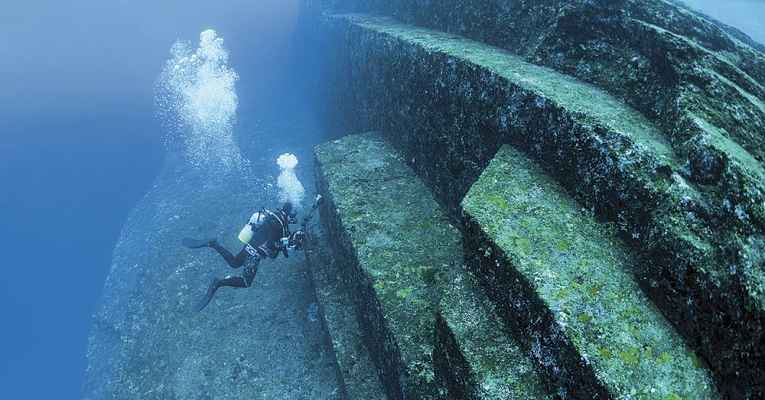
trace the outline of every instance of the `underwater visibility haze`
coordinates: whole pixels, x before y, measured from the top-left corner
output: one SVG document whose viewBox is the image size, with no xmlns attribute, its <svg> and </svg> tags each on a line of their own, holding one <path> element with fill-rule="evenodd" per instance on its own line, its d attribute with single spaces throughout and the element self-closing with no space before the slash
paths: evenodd
<svg viewBox="0 0 765 400">
<path fill-rule="evenodd" d="M 3 257 L 0 285 L 0 397 L 11 399 L 640 399 L 765 399 L 765 10 L 765 3 L 753 0 L 495 1 L 253 0 L 203 1 L 30 1 L 4 5 L 0 18 L 0 238 Z"/>
<path fill-rule="evenodd" d="M 177 116 L 203 119 L 191 126 L 206 130 L 205 124 L 228 125 L 219 136 L 220 143 L 233 140 L 242 132 L 266 139 L 249 146 L 255 157 L 270 157 L 269 169 L 260 173 L 275 182 L 280 170 L 275 162 L 278 151 L 289 152 L 292 141 L 311 140 L 310 80 L 317 67 L 310 61 L 311 41 L 297 41 L 297 2 L 285 1 L 167 2 L 33 1 L 5 5 L 0 17 L 0 47 L 4 55 L 0 63 L 2 140 L 0 144 L 2 195 L 0 234 L 5 255 L 0 293 L 3 324 L 1 345 L 0 382 L 4 398 L 81 398 L 89 332 L 102 294 L 104 282 L 111 268 L 114 247 L 133 208 L 151 190 L 172 144 L 167 141 L 185 139 L 167 123 L 186 122 L 162 114 L 171 111 Z M 183 114 L 183 110 L 168 110 L 159 105 L 162 68 L 172 60 L 175 42 L 187 42 L 197 49 L 201 33 L 210 28 L 226 39 L 225 46 L 232 58 L 226 65 L 245 71 L 228 93 L 235 103 L 230 111 L 204 107 L 232 107 L 225 94 L 214 92 L 228 90 L 223 81 L 186 88 L 200 93 L 187 93 L 190 101 L 175 104 L 196 107 L 200 115 Z M 200 142 L 188 146 L 202 146 L 222 152 L 217 144 Z M 271 118 L 275 110 L 286 110 L 290 118 Z M 196 99 L 204 104 L 189 105 Z M 280 136 L 286 140 L 267 140 Z"/>
</svg>

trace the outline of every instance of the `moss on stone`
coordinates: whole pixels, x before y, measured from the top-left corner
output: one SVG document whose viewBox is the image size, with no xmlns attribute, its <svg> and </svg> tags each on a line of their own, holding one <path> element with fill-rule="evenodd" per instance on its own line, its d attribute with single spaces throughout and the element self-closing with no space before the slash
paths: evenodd
<svg viewBox="0 0 765 400">
<path fill-rule="evenodd" d="M 469 399 L 551 399 L 530 357 L 511 336 L 507 334 L 500 323 L 494 307 L 471 276 L 460 268 L 456 268 L 449 274 L 442 298 L 436 328 L 436 350 L 434 356 L 437 367 L 437 373 L 441 374 L 449 389 L 450 398 Z"/>
<path fill-rule="evenodd" d="M 725 129 L 726 134 L 764 162 L 763 139 L 754 134 L 765 127 L 765 62 L 764 47 L 734 29 L 688 9 L 678 2 L 661 0 L 593 1 L 559 0 L 544 2 L 516 2 L 505 0 L 491 0 L 476 4 L 460 1 L 423 4 L 413 0 L 390 2 L 368 1 L 335 1 L 331 8 L 392 16 L 407 23 L 460 35 L 507 50 L 529 62 L 543 65 L 593 84 L 614 95 L 653 120 L 672 136 L 675 145 L 680 146 L 693 133 L 683 127 L 678 116 L 701 111 L 709 121 Z"/>
<path fill-rule="evenodd" d="M 640 146 L 648 147 L 653 155 L 666 163 L 674 164 L 672 150 L 664 137 L 647 119 L 604 91 L 550 69 L 531 64 L 506 51 L 468 39 L 440 32 L 398 23 L 389 19 L 359 15 L 346 16 L 353 23 L 370 30 L 382 33 L 416 46 L 420 46 L 429 52 L 442 53 L 469 63 L 492 72 L 499 78 L 505 79 L 529 92 L 539 95 L 540 106 L 547 102 L 566 108 L 568 112 L 580 114 L 594 123 L 602 125 L 629 138 Z"/>
<path fill-rule="evenodd" d="M 336 361 L 344 398 L 355 399 L 386 400 L 385 392 L 375 367 L 361 337 L 361 329 L 356 317 L 353 295 L 347 288 L 346 275 L 339 269 L 340 265 L 333 259 L 326 235 L 318 226 L 311 226 L 311 235 L 305 251 L 307 265 L 313 282 L 317 300 L 319 304 L 319 313 L 330 338 Z"/>
<path fill-rule="evenodd" d="M 591 368 L 597 382 L 614 398 L 646 397 L 655 398 L 677 394 L 686 398 L 703 399 L 717 398 L 710 374 L 700 366 L 672 327 L 647 299 L 631 275 L 633 260 L 611 231 L 596 222 L 590 213 L 581 209 L 558 185 L 520 153 L 505 145 L 498 153 L 463 201 L 464 212 L 499 252 L 481 265 L 480 274 L 493 275 L 492 269 L 512 269 L 542 303 L 543 308 L 533 313 L 530 320 L 519 322 L 532 335 L 545 335 L 546 329 L 533 321 L 549 318 L 554 330 L 561 333 L 561 337 L 545 337 L 537 340 L 550 340 L 556 346 L 571 346 L 586 369 Z M 504 197 L 510 206 L 505 209 L 499 208 L 491 198 L 498 195 Z M 563 362 L 563 358 L 553 354 L 553 358 L 538 359 L 539 364 Z M 498 285 L 497 291 L 506 290 L 501 281 L 494 280 L 489 285 Z M 561 250 L 558 244 L 562 239 L 569 243 L 566 250 Z M 581 382 L 567 382 L 570 388 L 576 388 Z M 592 287 L 597 287 L 597 296 L 592 296 Z"/>
<path fill-rule="evenodd" d="M 765 337 L 765 312 L 754 284 L 763 273 L 755 269 L 747 276 L 741 256 L 747 237 L 763 233 L 763 191 L 753 172 L 758 158 L 729 132 L 722 132 L 723 142 L 712 140 L 709 131 L 692 118 L 696 115 L 709 126 L 728 127 L 708 112 L 722 112 L 707 104 L 694 109 L 699 99 L 693 96 L 678 98 L 666 83 L 632 65 L 656 62 L 654 58 L 616 47 L 622 42 L 608 43 L 599 54 L 588 44 L 573 48 L 561 37 L 560 48 L 543 54 L 543 59 L 557 55 L 581 61 L 581 71 L 555 62 L 549 65 L 558 71 L 523 64 L 523 59 L 488 45 L 379 18 L 343 16 L 328 18 L 328 24 L 346 55 L 347 67 L 354 79 L 343 81 L 352 100 L 338 105 L 339 110 L 354 109 L 355 126 L 380 128 L 456 218 L 459 214 L 459 202 L 502 143 L 511 143 L 539 163 L 586 208 L 612 224 L 642 258 L 635 271 L 644 289 L 687 339 L 713 367 L 720 384 L 734 396 L 743 397 L 765 392 L 765 352 L 759 344 Z M 705 51 L 670 32 L 658 13 L 651 12 L 625 22 L 636 35 L 640 49 L 662 59 L 652 45 L 660 42 L 668 51 L 691 57 L 707 57 Z M 756 85 L 738 74 L 728 60 L 716 60 L 713 69 L 746 92 L 760 99 Z M 625 87 L 638 103 L 618 91 L 620 75 L 636 72 L 642 81 Z M 605 77 L 609 82 L 592 81 L 605 92 L 562 75 L 560 71 L 579 77 Z M 592 16 L 603 28 L 611 9 L 602 14 L 584 15 L 573 13 L 567 23 Z M 624 66 L 607 65 L 613 51 L 625 51 Z M 619 101 L 625 101 L 664 128 L 662 132 Z M 488 10 L 462 2 L 454 7 L 469 7 L 478 15 L 487 16 Z M 688 17 L 682 30 L 693 37 L 695 17 Z M 550 5 L 550 20 L 558 18 L 554 4 L 532 6 L 535 12 Z M 529 32 L 540 32 L 541 20 L 530 21 Z M 631 12 L 644 13 L 638 2 L 630 2 Z M 684 72 L 709 65 L 682 64 Z M 558 92 L 592 96 L 585 100 Z M 652 113 L 641 105 L 661 107 Z M 581 112 L 588 102 L 598 107 Z M 666 119 L 656 119 L 656 113 L 666 112 Z M 640 124 L 614 110 L 623 110 Z M 730 152 L 737 145 L 747 152 Z M 613 115 L 629 122 L 610 121 Z M 647 125 L 647 132 L 634 131 Z M 694 93 L 691 87 L 681 93 Z"/>
<path fill-rule="evenodd" d="M 328 229 L 335 254 L 349 277 L 350 284 L 367 345 L 378 368 L 390 398 L 434 398 L 440 393 L 435 381 L 432 361 L 434 316 L 437 306 L 441 276 L 456 263 L 461 263 L 462 256 L 459 232 L 444 215 L 428 190 L 392 149 L 377 133 L 349 136 L 317 147 L 315 152 L 320 190 L 327 200 L 321 208 L 322 219 Z"/>
</svg>

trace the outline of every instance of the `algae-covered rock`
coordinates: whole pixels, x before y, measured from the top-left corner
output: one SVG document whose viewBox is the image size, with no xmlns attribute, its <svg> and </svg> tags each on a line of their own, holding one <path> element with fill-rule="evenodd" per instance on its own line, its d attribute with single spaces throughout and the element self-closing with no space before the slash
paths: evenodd
<svg viewBox="0 0 765 400">
<path fill-rule="evenodd" d="M 463 13 L 470 2 L 454 2 L 450 17 L 467 25 L 448 29 L 495 45 L 451 34 L 366 15 L 327 16 L 324 23 L 344 55 L 341 64 L 347 67 L 342 110 L 354 110 L 352 127 L 380 129 L 431 188 L 436 198 L 456 217 L 459 213 L 459 202 L 503 143 L 510 143 L 538 162 L 586 208 L 594 211 L 599 218 L 610 222 L 641 258 L 634 271 L 642 287 L 688 341 L 712 367 L 723 390 L 733 398 L 765 393 L 765 353 L 761 344 L 765 338 L 765 312 L 762 292 L 757 289 L 765 268 L 747 258 L 747 243 L 763 234 L 763 184 L 762 161 L 755 150 L 761 145 L 741 138 L 682 101 L 652 98 L 651 104 L 665 104 L 674 114 L 651 112 L 627 97 L 675 96 L 691 78 L 651 89 L 649 84 L 632 85 L 651 92 L 622 91 L 620 84 L 597 81 L 594 76 L 626 83 L 620 76 L 636 69 L 627 66 L 605 65 L 590 78 L 584 65 L 569 71 L 560 63 L 591 60 L 596 49 L 583 43 L 568 53 L 560 52 L 559 64 L 525 54 L 522 48 L 544 51 L 557 37 L 543 21 L 578 21 L 590 5 L 599 9 L 592 35 L 605 37 L 607 22 L 645 27 L 648 19 L 654 27 L 666 23 L 651 18 L 653 6 L 677 16 L 680 28 L 695 41 L 730 49 L 714 56 L 674 49 L 649 58 L 649 68 L 660 66 L 679 71 L 682 62 L 701 63 L 740 54 L 752 55 L 754 62 L 738 60 L 737 74 L 744 70 L 749 79 L 717 73 L 732 82 L 756 80 L 758 51 L 741 36 L 667 2 L 646 2 L 645 9 L 637 2 L 628 2 L 631 12 L 610 17 L 615 10 L 598 2 L 561 2 L 512 2 L 525 10 L 527 18 L 506 29 L 525 31 L 513 47 L 469 33 L 482 28 L 465 17 L 477 12 L 489 30 L 493 22 L 476 6 Z M 433 27 L 439 22 L 438 12 L 427 24 L 401 10 L 399 17 Z M 407 11 L 408 0 L 376 5 Z M 695 25 L 732 42 L 708 39 L 704 31 L 694 32 Z M 636 35 L 645 48 L 660 37 Z M 751 104 L 762 96 L 746 89 L 744 99 Z M 670 58 L 662 64 L 650 64 L 660 56 Z M 650 84 L 663 83 L 658 75 Z M 571 44 L 560 38 L 562 48 Z M 731 59 L 717 65 L 730 66 Z M 729 99 L 727 104 L 741 104 Z"/>
<path fill-rule="evenodd" d="M 344 399 L 386 400 L 384 390 L 367 349 L 364 345 L 359 324 L 356 315 L 352 292 L 348 290 L 345 274 L 339 269 L 339 265 L 333 257 L 325 232 L 317 226 L 311 226 L 311 233 L 306 250 L 306 261 L 312 277 L 319 306 L 318 313 L 322 319 L 331 340 L 343 393 Z"/>
<path fill-rule="evenodd" d="M 270 200 L 263 181 L 237 172 L 223 173 L 196 169 L 170 155 L 150 192 L 139 203 L 126 222 L 114 252 L 113 264 L 104 291 L 104 300 L 95 314 L 88 346 L 88 361 L 82 397 L 87 400 L 113 400 L 134 399 L 157 400 L 177 399 L 192 400 L 212 399 L 227 400 L 251 398 L 335 399 L 338 387 L 331 348 L 325 341 L 326 334 L 319 322 L 308 320 L 306 310 L 315 300 L 302 255 L 262 262 L 253 286 L 247 289 L 222 288 L 203 312 L 197 314 L 192 307 L 204 293 L 211 279 L 233 271 L 212 249 L 190 250 L 180 245 L 181 237 L 217 237 L 229 250 L 241 245 L 236 236 L 241 226 L 250 216 L 255 204 L 267 205 Z M 271 165 L 254 164 L 265 169 Z"/>
<path fill-rule="evenodd" d="M 446 384 L 450 398 L 455 399 L 487 400 L 492 399 L 542 400 L 551 398 L 531 358 L 501 324 L 495 308 L 478 285 L 474 277 L 460 268 L 455 268 L 448 276 L 444 289 L 436 322 L 436 340 L 434 358 L 436 365 L 436 372 Z"/>
<path fill-rule="evenodd" d="M 457 0 L 424 3 L 416 0 L 383 1 L 373 0 L 351 1 L 333 1 L 324 8 L 359 12 L 371 12 L 394 17 L 404 22 L 460 35 L 510 51 L 533 63 L 547 66 L 602 88 L 618 97 L 654 121 L 666 131 L 681 152 L 687 139 L 706 132 L 704 127 L 692 125 L 691 120 L 697 118 L 725 130 L 726 134 L 761 161 L 765 161 L 765 138 L 761 133 L 765 127 L 765 48 L 737 30 L 690 10 L 678 2 L 662 0 L 567 0 L 533 1 L 492 0 L 480 2 Z"/>
<path fill-rule="evenodd" d="M 366 345 L 380 372 L 381 380 L 390 399 L 435 399 L 442 394 L 436 383 L 432 359 L 434 326 L 441 276 L 462 259 L 459 231 L 451 225 L 426 187 L 390 146 L 377 133 L 350 136 L 316 147 L 317 180 L 320 193 L 326 198 L 320 209 L 322 220 L 327 229 L 335 257 L 347 277 Z"/>
<path fill-rule="evenodd" d="M 536 361 L 547 373 L 550 380 L 564 388 L 567 396 L 574 398 L 667 398 L 718 399 L 711 376 L 661 313 L 653 306 L 634 280 L 631 270 L 635 261 L 609 228 L 596 222 L 592 215 L 583 209 L 556 183 L 523 155 L 505 145 L 468 193 L 463 203 L 466 220 L 466 248 L 469 252 L 469 262 L 500 309 L 501 315 L 528 349 L 532 350 Z"/>
</svg>

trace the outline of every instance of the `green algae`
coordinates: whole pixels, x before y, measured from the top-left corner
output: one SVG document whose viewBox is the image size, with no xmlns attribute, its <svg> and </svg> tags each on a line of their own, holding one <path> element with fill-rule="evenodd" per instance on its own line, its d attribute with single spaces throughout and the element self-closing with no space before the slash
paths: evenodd
<svg viewBox="0 0 765 400">
<path fill-rule="evenodd" d="M 765 185 L 765 169 L 762 164 L 758 161 L 746 150 L 737 143 L 729 138 L 722 130 L 714 126 L 699 116 L 692 115 L 693 119 L 708 135 L 707 139 L 710 144 L 729 157 L 731 161 L 736 163 L 738 167 L 742 169 L 742 173 L 748 175 L 751 180 L 757 183 L 761 186 Z"/>
<path fill-rule="evenodd" d="M 510 335 L 506 334 L 500 323 L 494 307 L 475 281 L 466 271 L 458 268 L 452 270 L 448 278 L 441 301 L 436 330 L 436 352 L 434 356 L 437 366 L 437 371 L 448 384 L 450 397 L 464 399 L 550 399 L 543 383 L 530 358 Z"/>
<path fill-rule="evenodd" d="M 639 68 L 655 59 L 631 52 L 686 52 L 688 45 L 634 21 L 614 21 L 639 36 L 637 47 L 615 55 L 629 62 L 616 69 L 608 57 L 594 57 L 587 43 L 573 53 L 565 41 L 551 51 L 546 42 L 532 60 L 595 84 L 643 112 L 661 126 L 677 152 L 669 162 L 653 145 L 651 135 L 622 134 L 618 127 L 568 105 L 547 97 L 530 77 L 507 75 L 480 66 L 481 59 L 469 54 L 450 55 L 446 52 L 352 23 L 345 17 L 328 18 L 349 56 L 349 65 L 356 79 L 350 84 L 354 103 L 342 102 L 339 108 L 355 110 L 358 124 L 382 129 L 453 214 L 459 215 L 459 202 L 502 143 L 511 143 L 543 166 L 587 208 L 612 224 L 642 258 L 635 271 L 646 291 L 689 342 L 712 364 L 721 388 L 741 396 L 762 391 L 764 353 L 759 345 L 764 334 L 765 318 L 757 282 L 762 270 L 744 266 L 739 256 L 747 236 L 763 231 L 765 212 L 758 184 L 739 162 L 721 163 L 720 176 L 705 182 L 687 163 L 713 155 L 721 160 L 734 160 L 722 146 L 708 146 L 708 132 L 694 125 L 689 113 L 699 104 L 699 115 L 715 125 L 726 116 L 710 118 L 710 114 L 723 112 L 699 96 L 682 97 L 696 88 L 666 89 L 674 77 L 657 77 Z M 737 69 L 719 61 L 677 66 L 691 75 L 716 71 L 746 92 L 761 98 L 755 85 L 738 75 Z M 621 87 L 621 78 L 636 71 L 637 84 Z M 654 15 L 637 12 L 632 17 L 657 25 Z M 420 41 L 437 41 L 438 35 L 424 34 Z M 394 22 L 391 32 L 408 29 Z M 454 43 L 463 43 L 459 37 L 443 35 Z M 642 11 L 640 3 L 630 2 L 633 11 Z M 692 49 L 682 57 L 695 57 L 700 53 Z M 692 24 L 682 27 L 690 34 L 695 32 Z M 667 110 L 653 110 L 656 104 L 666 105 Z M 477 8 L 473 11 L 485 16 L 488 11 Z M 374 19 L 375 24 L 386 25 L 385 19 Z M 620 49 L 608 48 L 604 56 Z M 553 59 L 565 55 L 568 59 Z"/>
<path fill-rule="evenodd" d="M 351 399 L 360 398 L 372 400 L 386 400 L 383 388 L 369 354 L 362 340 L 360 327 L 355 315 L 355 307 L 343 273 L 340 269 L 340 265 L 333 259 L 325 233 L 316 226 L 311 226 L 311 235 L 305 251 L 307 265 L 312 278 L 323 324 L 330 337 L 344 396 Z"/>
<path fill-rule="evenodd" d="M 505 50 L 461 37 L 427 29 L 400 24 L 390 19 L 360 15 L 344 16 L 353 23 L 365 28 L 382 33 L 421 47 L 430 52 L 439 52 L 488 70 L 524 89 L 539 94 L 547 101 L 559 104 L 572 112 L 580 114 L 632 138 L 636 142 L 651 149 L 654 154 L 666 163 L 676 164 L 670 145 L 660 132 L 643 116 L 627 107 L 620 101 L 595 87 L 550 69 L 531 64 Z"/>
<path fill-rule="evenodd" d="M 673 328 L 646 298 L 632 277 L 632 258 L 610 231 L 597 223 L 589 212 L 583 210 L 552 180 L 524 156 L 505 145 L 487 168 L 463 201 L 464 210 L 506 258 L 498 258 L 499 268 L 512 268 L 523 277 L 543 303 L 577 353 L 589 361 L 599 382 L 616 398 L 628 398 L 632 392 L 662 396 L 677 393 L 689 398 L 708 399 L 717 397 L 709 375 L 697 362 Z M 499 195 L 507 200 L 508 208 L 496 207 L 497 202 L 490 199 Z M 568 250 L 561 253 L 558 244 L 562 239 L 569 243 Z M 583 274 L 578 265 L 587 264 L 587 273 Z"/>
<path fill-rule="evenodd" d="M 389 397 L 412 396 L 431 398 L 437 395 L 431 356 L 433 348 L 432 335 L 442 273 L 462 260 L 459 232 L 440 211 L 429 191 L 378 134 L 369 133 L 349 136 L 317 147 L 315 151 L 322 193 L 328 200 L 322 208 L 322 218 L 335 242 L 335 252 L 348 272 L 359 315 L 366 337 L 365 341 L 379 369 Z M 408 377 L 402 381 L 399 376 Z"/>
</svg>

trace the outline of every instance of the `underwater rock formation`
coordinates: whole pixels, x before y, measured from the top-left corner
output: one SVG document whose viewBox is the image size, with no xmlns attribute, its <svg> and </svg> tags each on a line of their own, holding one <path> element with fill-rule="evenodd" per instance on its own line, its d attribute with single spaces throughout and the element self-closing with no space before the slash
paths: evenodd
<svg viewBox="0 0 765 400">
<path fill-rule="evenodd" d="M 671 1 L 456 1 L 306 1 L 305 10 L 323 23 L 335 64 L 332 92 L 338 113 L 334 128 L 349 132 L 377 130 L 424 182 L 461 231 L 468 261 L 475 258 L 479 238 L 495 242 L 467 208 L 471 204 L 466 197 L 504 144 L 519 152 L 510 159 L 529 159 L 568 196 L 593 215 L 584 224 L 593 224 L 587 248 L 620 259 L 597 275 L 586 275 L 568 282 L 559 277 L 538 277 L 511 253 L 493 260 L 515 271 L 515 278 L 552 280 L 546 283 L 570 287 L 571 295 L 600 311 L 563 323 L 553 297 L 540 297 L 533 282 L 521 285 L 513 298 L 490 296 L 499 283 L 487 278 L 490 268 L 472 268 L 485 291 L 508 321 L 519 310 L 511 307 L 513 300 L 545 305 L 528 316 L 544 317 L 562 336 L 540 341 L 557 362 L 550 363 L 532 354 L 550 387 L 574 398 L 590 398 L 574 388 L 605 397 L 630 398 L 635 396 L 617 377 L 604 381 L 600 367 L 656 369 L 685 389 L 685 395 L 663 386 L 664 397 L 647 387 L 636 389 L 645 398 L 714 398 L 715 389 L 708 386 L 707 365 L 723 398 L 765 398 L 765 267 L 762 253 L 765 237 L 765 49 L 741 33 Z M 579 296 L 577 286 L 589 281 L 620 282 L 610 293 L 640 308 L 641 324 L 610 333 L 632 335 L 635 347 L 615 351 L 581 340 L 578 334 L 610 321 L 600 290 Z M 526 230 L 514 230 L 522 243 L 540 243 L 538 238 L 555 237 L 554 228 L 538 220 L 536 237 Z M 512 330 L 516 340 L 528 349 L 534 335 L 520 319 Z M 651 336 L 677 345 L 671 351 L 637 339 Z M 635 322 L 634 317 L 615 311 L 623 321 Z M 494 242 L 493 250 L 509 251 Z M 560 370 L 573 372 L 553 378 Z"/>
<path fill-rule="evenodd" d="M 552 381 L 566 389 L 564 397 L 607 398 L 628 398 L 632 395 L 659 398 L 717 399 L 709 374 L 671 326 L 639 288 L 632 275 L 634 260 L 607 226 L 597 223 L 592 215 L 569 197 L 549 176 L 512 148 L 504 146 L 465 196 L 462 205 L 466 216 L 465 241 L 468 262 L 497 304 L 503 319 L 517 334 Z"/>
<path fill-rule="evenodd" d="M 350 284 L 339 263 L 333 257 L 326 234 L 321 227 L 312 224 L 309 240 L 306 251 L 306 258 L 312 277 L 315 291 L 319 304 L 318 310 L 332 343 L 338 372 L 338 379 L 341 383 L 344 398 L 355 399 L 382 400 L 386 399 L 384 390 L 370 356 L 364 345 L 359 322 L 356 317 L 352 291 L 348 290 Z"/>
<path fill-rule="evenodd" d="M 381 380 L 390 399 L 414 398 L 435 399 L 438 394 L 432 362 L 433 343 L 432 338 L 438 294 L 438 282 L 443 271 L 462 261 L 458 230 L 450 224 L 425 186 L 377 134 L 352 135 L 320 146 L 316 149 L 317 181 L 318 190 L 326 200 L 320 209 L 322 220 L 331 239 L 332 249 L 343 273 L 347 275 L 348 288 L 352 293 L 364 340 L 372 359 L 379 369 Z"/>
<path fill-rule="evenodd" d="M 459 268 L 455 268 L 450 271 L 442 288 L 436 324 L 435 343 L 433 359 L 436 371 L 450 398 L 471 399 L 550 399 L 554 397 L 549 394 L 531 359 L 518 343 L 501 325 L 496 308 L 481 289 L 473 276 Z"/>
<path fill-rule="evenodd" d="M 317 179 L 320 191 L 327 201 L 321 208 L 323 223 L 336 258 L 335 278 L 344 284 L 345 295 L 354 303 L 350 305 L 318 297 L 333 310 L 324 318 L 332 325 L 347 318 L 338 317 L 338 305 L 355 312 L 354 320 L 346 323 L 346 330 L 328 329 L 338 342 L 345 343 L 355 328 L 360 330 L 366 348 L 335 346 L 349 398 L 367 398 L 355 385 L 363 386 L 372 381 L 363 371 L 342 368 L 351 353 L 362 362 L 370 354 L 390 399 L 427 398 L 440 399 L 447 393 L 456 398 L 490 399 L 504 396 L 511 398 L 547 398 L 546 390 L 530 359 L 498 323 L 494 308 L 462 265 L 463 255 L 458 232 L 421 181 L 378 133 L 347 136 L 317 148 Z M 320 273 L 332 263 L 312 257 L 308 259 L 312 270 Z M 317 293 L 332 289 L 321 275 L 316 281 Z"/>
<path fill-rule="evenodd" d="M 228 249 L 240 249 L 236 234 L 255 209 L 275 203 L 277 195 L 264 189 L 271 181 L 236 171 L 224 173 L 193 168 L 179 157 L 170 156 L 152 189 L 137 205 L 126 222 L 114 252 L 113 263 L 104 291 L 102 303 L 95 314 L 89 340 L 83 400 L 166 399 L 202 400 L 207 399 L 336 399 L 339 386 L 333 368 L 335 359 L 321 323 L 310 315 L 310 305 L 315 302 L 311 281 L 302 255 L 264 261 L 251 289 L 220 290 L 211 304 L 201 313 L 193 312 L 193 306 L 204 293 L 211 279 L 233 272 L 219 256 L 209 249 L 190 250 L 179 245 L 184 234 L 194 237 L 217 237 Z M 254 159 L 252 168 L 274 168 L 272 157 L 267 160 Z M 292 125 L 283 128 L 300 129 Z"/>
</svg>

